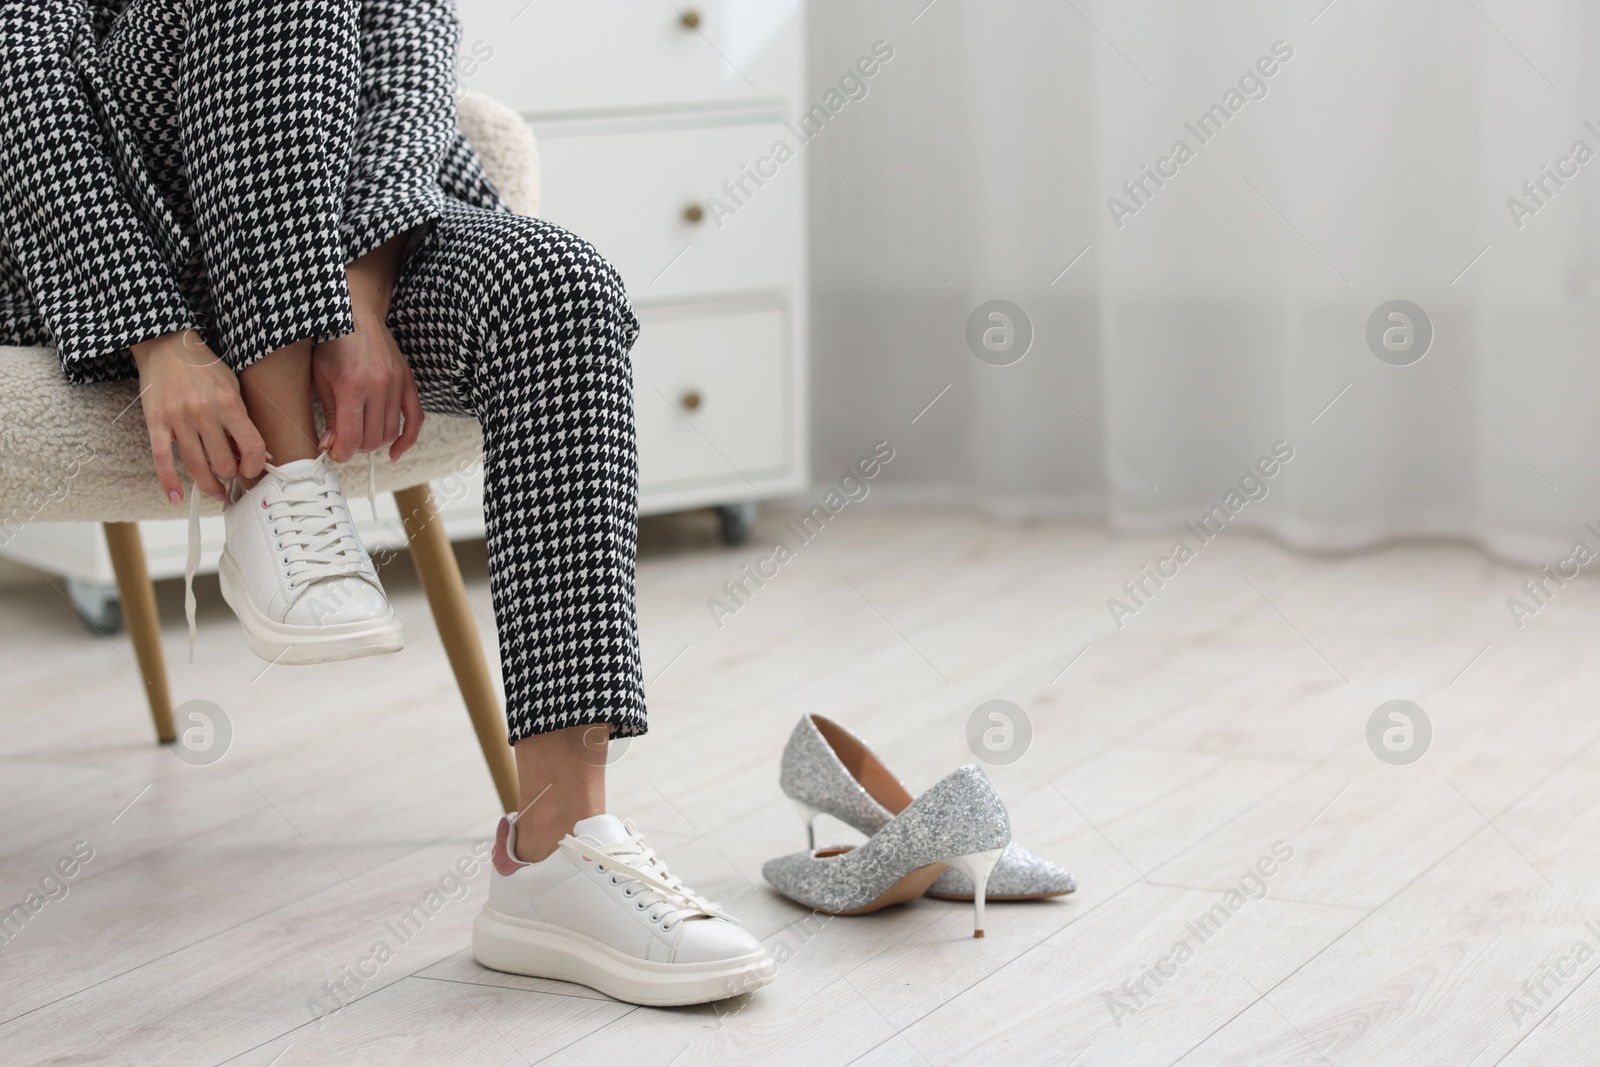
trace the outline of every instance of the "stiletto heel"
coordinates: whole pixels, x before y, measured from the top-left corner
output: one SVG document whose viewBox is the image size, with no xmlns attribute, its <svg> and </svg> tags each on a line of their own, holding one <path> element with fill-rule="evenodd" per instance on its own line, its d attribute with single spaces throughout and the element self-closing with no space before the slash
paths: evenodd
<svg viewBox="0 0 1600 1067">
<path fill-rule="evenodd" d="M 974 888 L 974 938 L 985 937 L 984 908 L 987 885 L 991 873 L 1005 849 L 996 848 L 948 859 L 946 864 L 961 869 L 970 878 Z"/>
<path fill-rule="evenodd" d="M 816 849 L 815 841 L 814 820 L 819 811 L 811 805 L 798 799 L 790 798 L 795 806 L 804 824 L 807 837 L 807 849 Z"/>
</svg>

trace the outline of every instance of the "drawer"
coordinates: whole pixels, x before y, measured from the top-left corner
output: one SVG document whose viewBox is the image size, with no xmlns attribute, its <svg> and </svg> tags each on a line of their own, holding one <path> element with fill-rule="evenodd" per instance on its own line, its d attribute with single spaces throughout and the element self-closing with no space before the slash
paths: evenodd
<svg viewBox="0 0 1600 1067">
<path fill-rule="evenodd" d="M 540 129 L 541 215 L 589 240 L 617 266 L 634 300 L 789 287 L 803 282 L 804 149 L 781 165 L 771 153 L 775 141 L 797 142 L 782 124 L 752 123 L 656 131 L 549 136 Z M 744 168 L 759 166 L 769 174 L 758 187 L 747 177 L 737 203 L 722 186 L 743 178 Z M 732 211 L 726 214 L 713 198 Z"/>
<path fill-rule="evenodd" d="M 671 110 L 696 105 L 731 107 L 770 106 L 783 100 L 785 88 L 802 84 L 799 42 L 804 35 L 799 0 L 502 0 L 459 0 L 462 31 L 458 72 L 463 87 L 490 95 L 527 114 L 576 114 L 636 109 Z"/>
<path fill-rule="evenodd" d="M 790 350 L 788 312 L 780 306 L 714 312 L 640 311 L 642 331 L 632 353 L 641 492 L 647 494 L 686 489 L 705 484 L 728 485 L 736 497 L 754 495 L 751 488 L 786 474 L 793 465 L 793 414 L 796 383 Z"/>
</svg>

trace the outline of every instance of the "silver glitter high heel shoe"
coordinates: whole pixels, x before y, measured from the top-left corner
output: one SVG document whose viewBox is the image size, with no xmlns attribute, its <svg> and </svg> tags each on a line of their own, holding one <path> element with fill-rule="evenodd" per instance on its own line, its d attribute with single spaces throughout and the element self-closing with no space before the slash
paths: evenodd
<svg viewBox="0 0 1600 1067">
<path fill-rule="evenodd" d="M 969 765 L 959 768 L 910 803 L 861 846 L 807 850 L 772 860 L 763 865 L 763 876 L 774 887 L 797 903 L 831 914 L 859 915 L 918 898 L 949 868 L 962 868 L 974 886 L 974 937 L 984 937 L 984 888 L 1010 837 L 1009 821 L 1003 804 L 979 766 Z"/>
<path fill-rule="evenodd" d="M 823 812 L 867 835 L 875 834 L 913 801 L 908 789 L 859 738 L 820 714 L 802 716 L 786 744 L 780 768 L 780 787 L 794 802 L 804 822 L 810 847 L 815 849 L 814 818 Z M 1071 873 L 1012 841 L 994 866 L 985 892 L 989 901 L 1033 900 L 1067 894 L 1077 889 Z M 927 888 L 927 896 L 966 902 L 975 898 L 973 878 L 960 865 L 953 865 Z"/>
</svg>

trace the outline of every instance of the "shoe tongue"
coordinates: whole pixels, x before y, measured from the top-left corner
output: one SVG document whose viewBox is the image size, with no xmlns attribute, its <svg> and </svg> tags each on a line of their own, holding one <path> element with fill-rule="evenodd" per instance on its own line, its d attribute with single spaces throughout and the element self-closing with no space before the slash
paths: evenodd
<svg viewBox="0 0 1600 1067">
<path fill-rule="evenodd" d="M 327 468 L 319 457 L 292 461 L 276 467 L 281 479 L 285 484 L 308 481 L 322 484 Z"/>
<path fill-rule="evenodd" d="M 602 814 L 580 820 L 575 824 L 572 832 L 575 837 L 591 839 L 602 845 L 614 844 L 627 840 L 630 835 L 621 820 L 610 814 Z"/>
</svg>

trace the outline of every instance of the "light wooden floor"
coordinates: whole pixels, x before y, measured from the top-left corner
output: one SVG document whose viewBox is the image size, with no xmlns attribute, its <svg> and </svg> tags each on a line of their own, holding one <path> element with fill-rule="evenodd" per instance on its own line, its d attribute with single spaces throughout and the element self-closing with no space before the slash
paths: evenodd
<svg viewBox="0 0 1600 1067">
<path fill-rule="evenodd" d="M 1458 545 L 1410 545 L 1346 557 L 1308 557 L 1232 532 L 1206 549 L 1119 633 L 1103 603 L 1169 542 L 1120 538 L 1081 524 L 1002 525 L 955 514 L 844 514 L 719 631 L 704 603 L 761 550 L 720 551 L 703 517 L 654 522 L 647 528 L 639 584 L 652 729 L 612 769 L 613 810 L 634 818 L 686 879 L 729 907 L 785 958 L 775 985 L 741 1001 L 677 1011 L 631 1008 L 578 988 L 479 969 L 466 948 L 484 874 L 366 978 L 354 1003 L 314 1023 L 307 1001 L 395 937 L 388 926 L 494 827 L 494 797 L 406 560 L 385 572 L 410 637 L 403 656 L 261 673 L 211 582 L 204 584 L 196 664 L 184 665 L 179 590 L 161 589 L 177 699 L 208 698 L 230 715 L 236 737 L 221 763 L 191 768 L 153 744 L 125 641 L 87 636 L 62 597 L 43 585 L 0 590 L 0 907 L 19 901 L 78 840 L 95 858 L 0 951 L 0 1063 L 297 1065 L 356 1064 L 1046 1063 L 1092 1065 L 1593 1065 L 1600 1020 L 1600 680 L 1591 653 L 1600 634 L 1600 583 L 1572 583 L 1519 633 L 1504 605 L 1528 575 Z M 1082 889 L 1063 901 L 993 907 L 985 941 L 971 940 L 965 908 L 935 901 L 800 928 L 805 913 L 763 887 L 760 863 L 802 845 L 798 823 L 776 785 L 777 754 L 798 715 L 822 710 L 857 730 L 918 790 L 964 761 L 967 715 L 990 698 L 1013 699 L 1030 713 L 1036 738 L 1024 759 L 990 774 L 1009 802 L 1018 839 L 1075 870 Z M 1126 991 L 1279 840 L 1294 853 L 1214 936 L 1134 1002 Z M 1435 724 L 1431 751 L 1411 767 L 1381 764 L 1363 738 L 1371 710 L 1392 697 L 1419 702 Z M 490 615 L 481 561 L 466 564 L 478 610 Z"/>
</svg>

